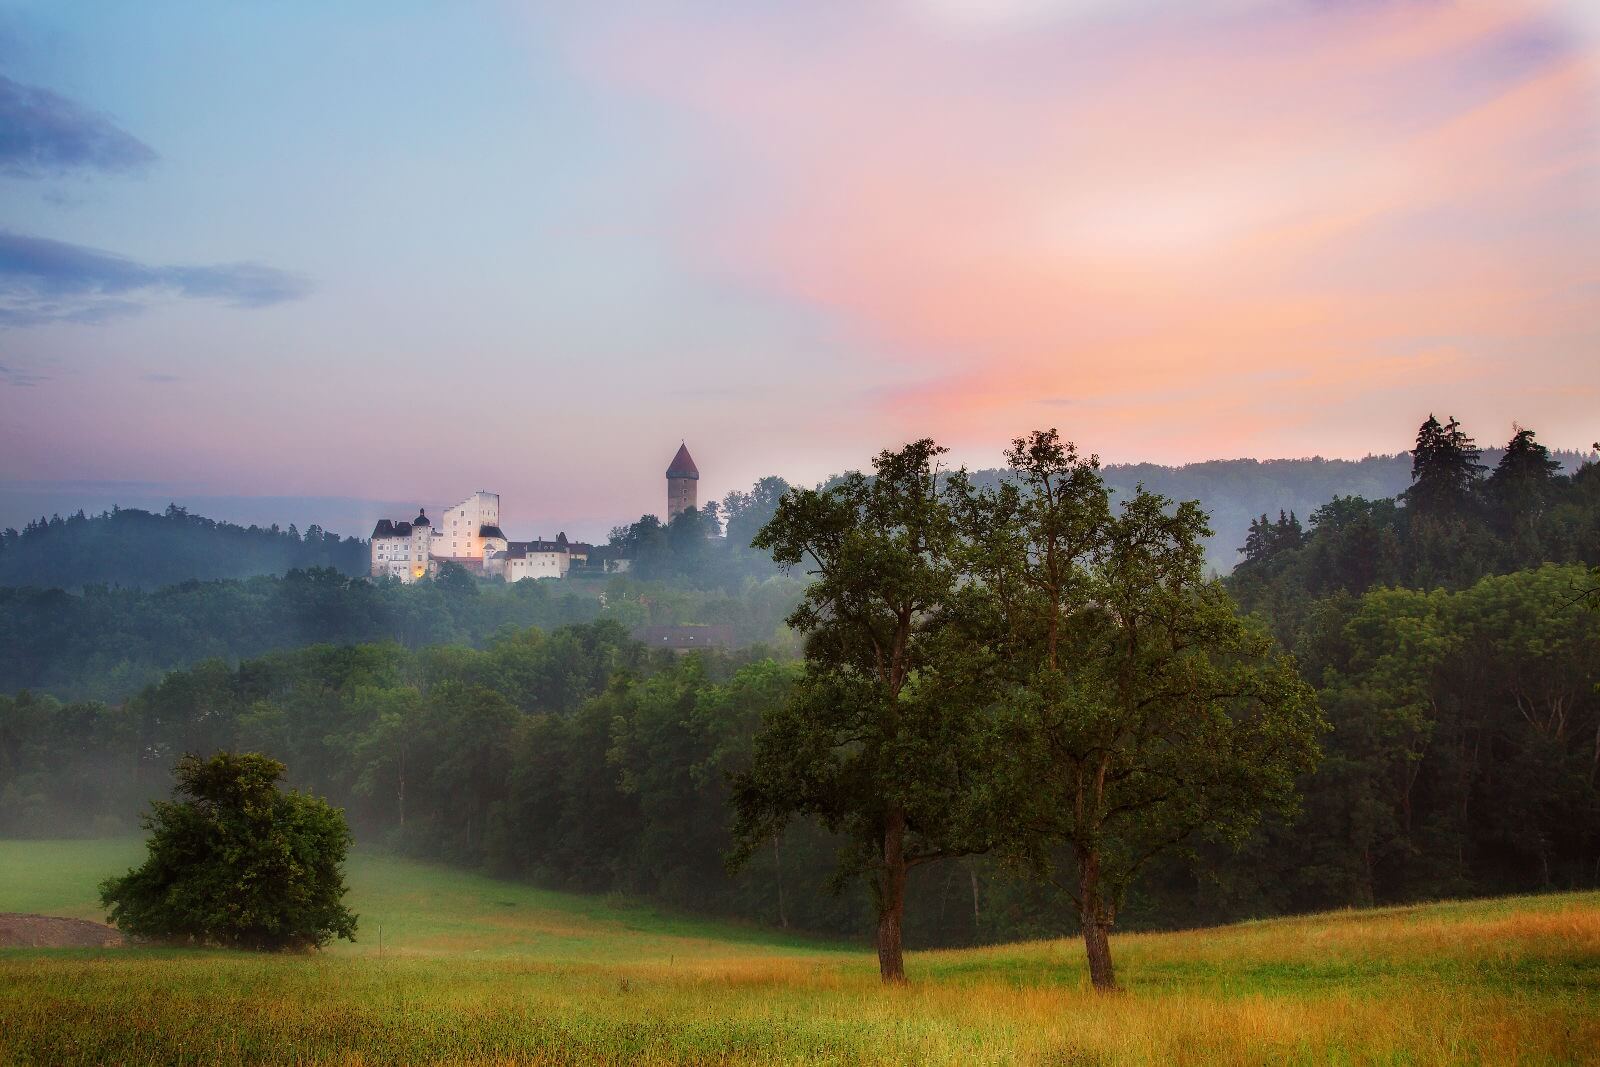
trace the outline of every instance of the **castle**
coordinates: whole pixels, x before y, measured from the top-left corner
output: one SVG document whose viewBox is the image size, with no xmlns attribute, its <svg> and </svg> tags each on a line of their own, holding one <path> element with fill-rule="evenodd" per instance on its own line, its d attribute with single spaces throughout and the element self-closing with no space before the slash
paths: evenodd
<svg viewBox="0 0 1600 1067">
<path fill-rule="evenodd" d="M 573 566 L 588 567 L 595 546 L 568 540 L 563 532 L 553 541 L 509 541 L 499 528 L 500 495 L 481 490 L 443 512 L 436 527 L 423 508 L 412 521 L 383 519 L 377 522 L 370 540 L 370 576 L 391 577 L 409 583 L 437 575 L 441 566 L 453 562 L 476 574 L 515 583 L 525 578 L 564 578 Z M 684 443 L 666 471 L 668 521 L 697 504 L 698 470 Z M 626 569 L 626 559 L 610 561 L 613 569 Z"/>
</svg>

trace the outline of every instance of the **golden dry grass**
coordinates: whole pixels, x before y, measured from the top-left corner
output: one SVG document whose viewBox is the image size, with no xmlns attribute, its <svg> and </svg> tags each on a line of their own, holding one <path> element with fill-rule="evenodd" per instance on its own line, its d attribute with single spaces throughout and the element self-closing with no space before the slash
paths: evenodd
<svg viewBox="0 0 1600 1067">
<path fill-rule="evenodd" d="M 947 1063 L 953 1064 L 1600 1063 L 1600 894 L 1569 894 L 1338 913 L 1178 933 L 1119 935 L 1113 945 L 1127 992 L 1107 998 L 1087 989 L 1078 943 L 1051 941 L 911 955 L 911 987 L 884 989 L 866 948 L 822 944 L 551 893 L 404 861 L 362 856 L 352 864 L 353 906 L 363 914 L 362 943 L 306 958 L 147 950 L 0 952 L 0 1062 L 560 1063 Z M 50 891 L 7 870 L 8 846 L 0 842 L 0 897 Z M 380 959 L 374 929 L 381 923 L 386 939 Z"/>
</svg>

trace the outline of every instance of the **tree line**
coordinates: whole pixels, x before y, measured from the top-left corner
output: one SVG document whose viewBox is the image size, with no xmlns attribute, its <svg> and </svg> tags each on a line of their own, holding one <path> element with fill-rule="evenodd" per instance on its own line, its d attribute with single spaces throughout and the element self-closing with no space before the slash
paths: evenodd
<svg viewBox="0 0 1600 1067">
<path fill-rule="evenodd" d="M 40 517 L 19 529 L 0 530 L 0 585 L 72 589 L 99 584 L 148 589 L 193 580 L 208 580 L 284 573 L 291 569 L 328 568 L 350 576 L 368 573 L 369 543 L 354 537 L 341 537 L 313 524 L 302 533 L 294 526 L 245 527 L 196 515 L 173 503 L 163 513 L 117 508 L 90 517 L 81 510 L 68 516 Z"/>
<path fill-rule="evenodd" d="M 76 589 L 100 584 L 148 589 L 184 582 L 283 574 L 292 569 L 330 568 L 352 578 L 367 574 L 369 547 L 365 539 L 338 536 L 314 525 L 306 529 L 242 526 L 198 516 L 174 504 L 161 513 L 123 508 L 95 515 L 42 516 L 19 529 L 0 530 L 0 585 Z M 1337 497 L 1383 500 L 1398 495 L 1409 483 L 1409 453 L 1352 459 L 1215 460 L 1176 466 L 1139 463 L 1105 465 L 1101 475 L 1117 496 L 1133 495 L 1139 485 L 1175 500 L 1200 499 L 1214 533 L 1205 540 L 1207 566 L 1226 575 L 1239 559 L 1234 550 L 1261 512 L 1296 511 L 1303 517 Z M 788 483 L 773 475 L 705 505 L 676 531 L 653 514 L 612 530 L 608 547 L 631 559 L 647 578 L 700 588 L 736 592 L 747 578 L 771 576 L 771 557 L 748 550 L 755 533 L 772 514 Z M 1564 452 L 1549 456 L 1571 472 L 1588 460 L 1588 453 Z M 1002 469 L 973 471 L 973 483 L 993 486 L 1006 476 Z M 1491 467 L 1499 462 L 1503 450 L 1489 448 L 1482 456 Z"/>
<path fill-rule="evenodd" d="M 1600 564 L 1600 464 L 1586 463 L 1568 476 L 1531 429 L 1518 428 L 1491 469 L 1474 441 L 1454 418 L 1441 423 L 1431 415 L 1418 430 L 1410 486 L 1394 498 L 1375 500 L 1340 495 L 1312 512 L 1306 525 L 1293 513 L 1253 520 L 1240 550 L 1244 559 L 1229 577 L 1229 588 L 1244 606 L 1270 619 L 1281 641 L 1290 648 L 1317 604 L 1330 597 L 1356 596 L 1379 586 L 1460 589 L 1484 577 L 1554 563 Z"/>
<path fill-rule="evenodd" d="M 873 927 L 869 900 L 827 892 L 839 840 L 809 818 L 761 846 L 737 875 L 726 874 L 722 858 L 731 847 L 728 776 L 749 769 L 763 712 L 787 702 L 804 668 L 757 651 L 677 657 L 630 642 L 623 627 L 604 621 L 500 633 L 484 647 L 316 646 L 175 672 L 118 706 L 23 693 L 0 698 L 0 836 L 49 836 L 127 832 L 142 804 L 167 792 L 172 767 L 184 752 L 261 751 L 288 764 L 290 785 L 320 793 L 347 810 L 358 839 L 567 889 L 638 894 L 680 907 L 850 936 Z M 1600 614 L 1571 595 L 1587 571 L 1567 564 L 1488 578 L 1459 592 L 1376 589 L 1324 611 L 1298 658 L 1329 724 L 1318 771 L 1298 778 L 1299 815 L 1270 815 L 1237 853 L 1210 842 L 1162 859 L 1128 892 L 1119 925 L 1177 927 L 1333 907 L 1600 885 L 1600 818 L 1593 782 L 1600 715 Z M 1014 877 L 990 854 L 915 869 L 904 924 L 911 945 L 963 944 L 1077 932 L 1070 899 L 1057 887 Z"/>
<path fill-rule="evenodd" d="M 230 662 L 317 643 L 350 644 L 394 641 L 410 649 L 439 644 L 485 645 L 501 629 L 559 625 L 604 618 L 629 627 L 655 623 L 717 623 L 731 626 L 738 642 L 782 642 L 783 619 L 799 595 L 799 581 L 775 575 L 761 582 L 751 578 L 734 593 L 695 590 L 683 584 L 624 575 L 595 575 L 591 581 L 506 583 L 476 580 L 458 567 L 447 567 L 438 579 L 411 584 L 348 577 L 330 569 L 292 570 L 285 576 L 184 583 L 153 590 L 88 586 L 80 592 L 0 587 L 0 692 L 28 689 L 70 699 L 122 700 L 168 673 L 212 658 Z"/>
</svg>

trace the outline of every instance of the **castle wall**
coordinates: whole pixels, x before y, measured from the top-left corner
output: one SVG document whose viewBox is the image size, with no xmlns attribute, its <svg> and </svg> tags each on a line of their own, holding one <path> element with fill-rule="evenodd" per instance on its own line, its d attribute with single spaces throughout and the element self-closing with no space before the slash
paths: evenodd
<svg viewBox="0 0 1600 1067">
<path fill-rule="evenodd" d="M 504 566 L 504 580 L 511 583 L 527 578 L 559 578 L 565 575 L 568 563 L 567 554 L 562 552 L 536 552 L 520 558 L 506 559 Z"/>
<path fill-rule="evenodd" d="M 435 527 L 432 551 L 438 556 L 453 558 L 483 558 L 485 551 L 484 539 L 479 534 L 481 526 L 499 526 L 500 497 L 496 494 L 481 491 L 473 494 L 457 505 L 444 512 Z"/>
</svg>

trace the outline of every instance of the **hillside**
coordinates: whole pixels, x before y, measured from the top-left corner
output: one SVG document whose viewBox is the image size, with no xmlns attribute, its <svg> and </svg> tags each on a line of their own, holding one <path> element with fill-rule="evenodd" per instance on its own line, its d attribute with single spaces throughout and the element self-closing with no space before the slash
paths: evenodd
<svg viewBox="0 0 1600 1067">
<path fill-rule="evenodd" d="M 1228 574 L 1240 560 L 1239 549 L 1245 542 L 1251 520 L 1265 514 L 1275 517 L 1281 511 L 1294 513 L 1306 521 L 1315 510 L 1339 496 L 1358 496 L 1372 501 L 1396 497 L 1411 484 L 1412 455 L 1408 452 L 1386 455 L 1370 455 L 1359 460 L 1312 458 L 1211 460 L 1176 466 L 1141 463 L 1108 464 L 1101 470 L 1107 484 L 1120 495 L 1131 494 L 1139 485 L 1175 500 L 1198 499 L 1209 517 L 1213 533 L 1206 546 L 1207 564 L 1219 574 Z M 1560 449 L 1551 453 L 1570 474 L 1591 457 L 1589 453 Z M 1480 462 L 1492 469 L 1504 453 L 1502 448 L 1484 448 Z M 974 473 L 974 479 L 984 483 L 999 479 L 1001 470 L 987 470 Z"/>
<path fill-rule="evenodd" d="M 845 1063 L 1583 1062 L 1600 1046 L 1600 893 L 1564 894 L 1318 915 L 1178 933 L 1119 936 L 1113 944 L 1129 992 L 1110 999 L 1087 991 L 1077 942 L 1050 941 L 911 955 L 909 989 L 880 989 L 868 948 L 815 943 L 760 930 L 680 919 L 658 911 L 547 891 L 360 852 L 350 864 L 351 905 L 361 916 L 360 943 L 312 957 L 146 949 L 0 951 L 0 1059 L 57 1063 L 207 1061 L 579 1063 L 782 1062 Z M 0 909 L 98 917 L 93 884 L 137 859 L 136 840 L 0 843 Z"/>
<path fill-rule="evenodd" d="M 293 568 L 326 567 L 351 575 L 368 573 L 367 542 L 330 533 L 313 524 L 303 534 L 295 528 L 241 526 L 205 518 L 173 505 L 160 514 L 137 509 L 116 509 L 91 516 L 82 513 L 38 519 L 19 530 L 0 531 L 0 585 L 74 589 L 101 584 L 147 589 L 193 580 L 208 580 L 282 574 Z"/>
<path fill-rule="evenodd" d="M 19 530 L 0 530 L 0 586 L 77 589 L 102 584 L 147 589 L 188 581 L 280 575 L 294 568 L 328 567 L 351 576 L 368 573 L 368 543 L 357 537 L 341 537 L 314 525 L 302 533 L 295 528 L 244 526 L 204 518 L 174 505 L 159 513 L 123 507 L 98 514 L 41 517 Z M 1411 457 L 1409 452 L 1350 460 L 1314 458 L 1213 460 L 1174 467 L 1143 463 L 1107 465 L 1102 471 L 1108 484 L 1119 493 L 1131 493 L 1138 484 L 1176 500 L 1200 499 L 1211 520 L 1214 533 L 1207 546 L 1208 565 L 1223 575 L 1234 568 L 1251 519 L 1283 510 L 1295 512 L 1303 519 L 1337 496 L 1360 496 L 1374 501 L 1395 496 L 1410 484 Z M 1570 472 L 1588 458 L 1586 453 L 1560 450 L 1551 454 Z M 973 472 L 979 483 L 997 481 L 1003 472 L 992 469 Z M 1501 449 L 1486 449 L 1482 461 L 1491 466 L 1500 460 Z"/>
</svg>

